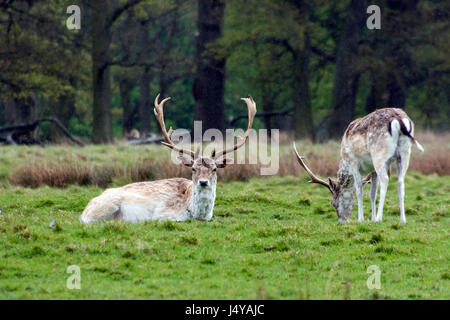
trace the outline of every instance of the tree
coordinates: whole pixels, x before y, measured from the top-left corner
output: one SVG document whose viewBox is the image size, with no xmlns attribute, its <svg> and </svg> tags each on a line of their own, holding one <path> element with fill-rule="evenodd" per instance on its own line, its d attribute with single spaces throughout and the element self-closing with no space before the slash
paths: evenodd
<svg viewBox="0 0 450 320">
<path fill-rule="evenodd" d="M 123 123 L 126 127 L 130 127 L 130 123 L 136 112 L 139 118 L 141 135 L 144 137 L 150 134 L 152 127 L 153 116 L 152 100 L 158 91 L 164 97 L 174 83 L 181 78 L 190 76 L 192 72 L 191 45 L 182 42 L 188 35 L 182 21 L 186 18 L 186 9 L 193 4 L 189 1 L 174 0 L 171 4 L 145 3 L 126 12 L 125 18 L 120 21 L 113 36 L 111 55 L 122 58 L 116 58 L 116 64 L 120 68 L 114 68 L 120 92 L 124 117 Z M 137 108 L 131 108 L 130 93 L 137 84 L 140 94 Z M 149 92 L 153 81 L 159 85 L 159 90 L 154 93 Z"/>
<path fill-rule="evenodd" d="M 366 27 L 366 11 L 368 4 L 368 0 L 351 0 L 348 6 L 346 21 L 338 41 L 336 56 L 336 63 L 331 107 L 333 112 L 328 126 L 329 136 L 333 138 L 341 138 L 347 125 L 354 119 L 356 98 L 360 73 L 357 63 L 359 43 L 362 37 L 363 32 Z"/>
<path fill-rule="evenodd" d="M 306 1 L 296 1 L 295 6 L 298 11 L 298 23 L 302 26 L 301 30 L 302 32 L 298 35 L 300 39 L 300 45 L 293 50 L 293 82 L 294 90 L 293 94 L 294 108 L 294 128 L 295 138 L 311 138 L 314 142 L 315 138 L 314 124 L 312 114 L 309 83 L 309 69 L 311 49 L 309 26 L 309 9 L 306 4 Z"/>
<path fill-rule="evenodd" d="M 131 96 L 131 92 L 135 86 L 137 77 L 136 74 L 140 73 L 138 66 L 120 66 L 113 71 L 119 87 L 120 99 L 122 106 L 122 131 L 124 136 L 127 136 L 133 128 L 136 110 L 133 106 L 133 102 Z M 140 49 L 136 43 L 137 36 L 141 30 L 139 22 L 136 18 L 134 11 L 130 9 L 125 13 L 125 19 L 117 26 L 116 38 L 113 37 L 113 41 L 117 42 L 117 46 L 118 55 L 121 54 L 134 57 L 138 55 Z"/>
<path fill-rule="evenodd" d="M 225 131 L 224 106 L 225 65 L 226 61 L 223 57 L 218 58 L 212 53 L 208 52 L 208 46 L 212 44 L 222 37 L 222 33 L 225 4 L 225 0 L 198 0 L 198 7 L 197 27 L 198 29 L 196 61 L 197 70 L 193 87 L 193 94 L 196 102 L 195 115 L 195 120 L 202 121 L 202 129 L 204 131 L 210 128 L 214 128 Z"/>
<path fill-rule="evenodd" d="M 90 2 L 93 11 L 92 18 L 92 77 L 93 99 L 93 135 L 92 139 L 94 143 L 109 143 L 113 142 L 113 137 L 111 107 L 111 91 L 110 68 L 114 63 L 111 57 L 110 48 L 112 37 L 112 27 L 115 21 L 127 10 L 144 0 L 130 0 L 124 3 L 118 4 L 115 1 L 101 0 Z"/>
<path fill-rule="evenodd" d="M 244 78 L 245 82 L 252 82 L 251 88 L 257 87 L 261 101 L 262 111 L 271 115 L 277 109 L 289 109 L 293 104 L 294 114 L 293 127 L 297 138 L 308 138 L 315 139 L 314 124 L 309 85 L 310 75 L 310 61 L 312 55 L 327 55 L 323 50 L 315 50 L 311 40 L 311 31 L 316 28 L 310 17 L 310 4 L 301 0 L 286 0 L 284 1 L 257 1 L 247 2 L 235 1 L 230 4 L 233 16 L 227 26 L 233 30 L 226 33 L 225 40 L 221 42 L 222 49 L 231 59 L 229 66 L 232 74 L 239 72 L 239 76 Z M 271 129 L 274 121 L 269 117 L 265 117 L 264 122 L 267 129 Z M 283 118 L 283 130 L 292 127 L 291 122 Z"/>
<path fill-rule="evenodd" d="M 5 125 L 12 125 L 35 121 L 37 117 L 35 99 L 34 95 L 30 95 L 25 98 L 9 98 L 5 100 Z"/>
<path fill-rule="evenodd" d="M 139 107 L 140 125 L 141 133 L 143 137 L 147 136 L 151 132 L 150 121 L 150 112 L 151 108 L 149 106 L 151 105 L 150 96 L 149 86 L 152 79 L 149 69 L 144 67 L 142 71 L 142 74 L 140 78 L 140 96 Z"/>
<path fill-rule="evenodd" d="M 113 130 L 127 132 L 138 124 L 144 136 L 153 130 L 152 100 L 157 93 L 174 98 L 174 107 L 167 109 L 169 125 L 180 127 L 190 126 L 194 117 L 203 121 L 204 128 L 224 128 L 224 117 L 239 119 L 242 109 L 237 98 L 252 94 L 258 105 L 259 113 L 267 116 L 255 119 L 255 127 L 294 129 L 296 138 L 340 137 L 347 124 L 355 118 L 381 107 L 404 107 L 419 127 L 446 129 L 449 110 L 449 81 L 450 65 L 448 55 L 450 2 L 443 0 L 381 0 L 377 2 L 381 9 L 381 30 L 368 30 L 365 25 L 368 1 L 279 0 L 234 0 L 226 1 L 174 0 L 108 0 L 92 1 L 82 0 L 82 30 L 68 30 L 64 22 L 64 0 L 0 1 L 0 123 L 32 123 L 36 117 L 55 117 L 74 134 L 93 137 L 95 143 L 113 142 Z M 53 121 L 39 127 L 41 136 L 56 141 L 60 135 Z M 233 125 L 245 125 L 245 121 L 236 120 Z"/>
<path fill-rule="evenodd" d="M 0 69 L 0 93 L 4 102 L 4 116 L 5 124 L 9 125 L 34 122 L 37 117 L 37 113 L 41 114 L 45 113 L 58 116 L 63 124 L 67 124 L 73 110 L 74 88 L 83 75 L 82 61 L 84 57 L 80 52 L 82 48 L 82 40 L 79 33 L 75 31 L 70 32 L 60 23 L 61 13 L 59 9 L 61 2 L 57 0 L 45 1 L 19 1 L 0 2 L 0 48 Z M 41 109 L 37 110 L 39 100 Z"/>
</svg>

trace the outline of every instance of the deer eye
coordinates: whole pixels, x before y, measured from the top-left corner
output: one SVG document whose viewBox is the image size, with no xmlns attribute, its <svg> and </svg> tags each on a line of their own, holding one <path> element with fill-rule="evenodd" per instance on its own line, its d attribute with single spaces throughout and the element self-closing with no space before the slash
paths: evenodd
<svg viewBox="0 0 450 320">
<path fill-rule="evenodd" d="M 215 168 L 211 171 L 216 172 L 217 170 L 217 168 Z"/>
<path fill-rule="evenodd" d="M 192 167 L 192 171 L 195 172 L 196 171 L 195 168 Z"/>
</svg>

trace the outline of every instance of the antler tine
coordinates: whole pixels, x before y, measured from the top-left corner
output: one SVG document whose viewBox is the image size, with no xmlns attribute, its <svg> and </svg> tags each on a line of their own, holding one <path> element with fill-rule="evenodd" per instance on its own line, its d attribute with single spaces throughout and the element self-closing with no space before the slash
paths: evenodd
<svg viewBox="0 0 450 320">
<path fill-rule="evenodd" d="M 242 140 L 236 144 L 232 147 L 216 153 L 215 158 L 218 158 L 228 153 L 232 152 L 236 150 L 245 144 L 248 138 L 250 131 L 252 127 L 253 121 L 256 114 L 256 104 L 251 95 L 250 94 L 248 98 L 240 98 L 246 103 L 248 110 L 248 127 L 243 137 L 239 137 L 237 138 Z"/>
<path fill-rule="evenodd" d="M 167 132 L 164 120 L 164 115 L 163 110 L 164 104 L 172 98 L 168 97 L 164 99 L 160 102 L 158 102 L 160 95 L 159 93 L 155 98 L 154 103 L 154 107 L 155 105 L 154 112 L 155 116 L 161 128 L 163 135 L 165 139 L 165 142 L 160 142 L 164 145 L 168 147 L 181 153 L 185 153 L 189 155 L 190 155 L 193 159 L 195 155 L 193 151 L 185 149 L 179 148 L 174 144 L 170 137 L 173 131 L 171 126 L 169 129 L 169 132 Z"/>
<path fill-rule="evenodd" d="M 306 171 L 311 178 L 311 183 L 317 183 L 327 187 L 330 191 L 331 192 L 333 192 L 330 185 L 326 182 L 316 176 L 307 166 L 304 162 L 303 159 L 303 157 L 299 155 L 297 150 L 296 147 L 295 142 L 293 142 L 293 146 L 297 159 L 299 163 Z"/>
</svg>

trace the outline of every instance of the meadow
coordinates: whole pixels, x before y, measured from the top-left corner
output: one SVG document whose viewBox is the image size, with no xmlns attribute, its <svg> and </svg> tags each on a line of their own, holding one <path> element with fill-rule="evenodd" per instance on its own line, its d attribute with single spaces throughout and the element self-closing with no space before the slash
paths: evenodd
<svg viewBox="0 0 450 320">
<path fill-rule="evenodd" d="M 0 159 L 0 299 L 450 299 L 449 246 L 450 178 L 448 174 L 424 174 L 413 168 L 407 175 L 405 204 L 407 225 L 400 225 L 395 171 L 391 177 L 382 223 L 370 223 L 369 187 L 365 191 L 365 223 L 356 223 L 356 207 L 348 224 L 339 226 L 327 189 L 306 183 L 309 179 L 299 170 L 284 166 L 282 176 L 262 178 L 233 167 L 227 168 L 219 179 L 213 220 L 209 222 L 192 221 L 177 223 L 168 221 L 128 224 L 118 221 L 85 225 L 79 223 L 79 216 L 90 199 L 100 194 L 105 186 L 121 185 L 136 180 L 177 174 L 189 176 L 189 170 L 180 168 L 161 172 L 138 166 L 147 156 L 155 164 L 167 151 L 159 146 L 134 147 L 124 146 L 90 146 L 85 148 L 61 147 L 1 147 Z M 315 161 L 314 165 L 322 166 L 322 173 L 333 170 L 337 160 L 336 144 L 314 146 L 300 143 L 308 154 L 333 161 Z M 66 283 L 70 275 L 66 269 L 72 265 L 80 266 L 81 274 L 81 289 L 68 290 Z M 370 275 L 366 270 L 375 264 L 381 271 L 381 288 L 369 290 L 366 283 Z M 116 164 L 103 173 L 104 177 L 92 175 L 103 164 Z M 288 158 L 288 147 L 283 147 L 284 158 Z M 449 151 L 441 142 L 440 149 L 444 153 Z M 438 166 L 445 169 L 448 164 L 440 161 Z M 418 156 L 414 149 L 411 166 Z M 75 176 L 66 170 L 80 170 Z M 444 157 L 435 153 L 432 157 Z"/>
</svg>

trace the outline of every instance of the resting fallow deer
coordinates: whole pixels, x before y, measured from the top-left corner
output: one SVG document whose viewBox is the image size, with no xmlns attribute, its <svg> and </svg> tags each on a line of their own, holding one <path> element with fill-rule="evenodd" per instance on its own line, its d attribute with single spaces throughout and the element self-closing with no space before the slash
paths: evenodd
<svg viewBox="0 0 450 320">
<path fill-rule="evenodd" d="M 159 103 L 159 93 L 155 100 L 154 112 L 163 134 L 165 140 L 162 144 L 180 153 L 179 159 L 183 165 L 192 168 L 192 180 L 181 178 L 174 178 L 155 181 L 133 183 L 117 188 L 108 189 L 99 196 L 90 201 L 80 217 L 81 222 L 88 223 L 116 219 L 135 223 L 148 220 L 165 220 L 184 221 L 188 219 L 204 220 L 208 221 L 212 219 L 216 190 L 217 177 L 216 172 L 217 168 L 223 168 L 232 161 L 222 157 L 244 145 L 249 135 L 256 112 L 256 105 L 251 96 L 247 98 L 242 98 L 248 108 L 248 127 L 242 138 L 232 147 L 217 153 L 213 151 L 211 157 L 199 157 L 199 150 L 195 153 L 190 150 L 182 149 L 175 145 L 171 139 L 172 127 L 167 133 L 164 121 L 163 106 L 171 98 L 165 98 Z"/>
<path fill-rule="evenodd" d="M 303 159 L 298 153 L 294 142 L 294 150 L 298 161 L 312 179 L 310 182 L 317 183 L 328 188 L 333 197 L 332 204 L 336 210 L 339 223 L 346 223 L 353 209 L 356 191 L 358 203 L 358 222 L 364 221 L 363 208 L 363 187 L 367 182 L 371 182 L 370 194 L 372 214 L 372 221 L 382 222 L 383 209 L 389 178 L 388 171 L 392 162 L 397 162 L 398 182 L 398 191 L 400 206 L 400 223 L 406 223 L 404 204 L 404 179 L 409 163 L 411 151 L 411 143 L 415 144 L 421 152 L 425 149 L 414 139 L 414 123 L 403 110 L 395 108 L 385 108 L 376 110 L 362 118 L 352 121 L 345 131 L 341 144 L 341 159 L 336 182 L 330 178 L 328 183 L 319 178 L 308 168 Z M 378 211 L 376 211 L 376 200 L 378 185 L 380 183 L 380 196 L 378 206 Z M 361 178 L 368 173 L 365 179 Z"/>
</svg>

